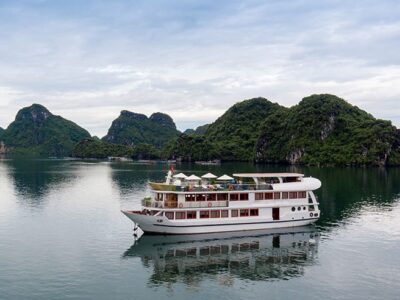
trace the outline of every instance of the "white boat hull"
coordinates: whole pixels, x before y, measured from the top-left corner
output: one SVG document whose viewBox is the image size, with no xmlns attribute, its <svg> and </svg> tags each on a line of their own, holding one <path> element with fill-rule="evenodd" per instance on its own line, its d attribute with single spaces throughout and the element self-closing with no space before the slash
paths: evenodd
<svg viewBox="0 0 400 300">
<path fill-rule="evenodd" d="M 170 220 L 165 217 L 146 215 L 130 211 L 122 211 L 126 216 L 142 229 L 145 234 L 171 234 L 175 235 L 186 234 L 198 234 L 224 232 L 242 231 L 261 230 L 281 228 L 286 228 L 309 225 L 317 221 L 319 218 L 305 218 L 294 220 L 273 220 L 261 217 L 253 218 L 255 217 L 234 219 L 214 219 L 190 221 L 191 220 Z"/>
</svg>

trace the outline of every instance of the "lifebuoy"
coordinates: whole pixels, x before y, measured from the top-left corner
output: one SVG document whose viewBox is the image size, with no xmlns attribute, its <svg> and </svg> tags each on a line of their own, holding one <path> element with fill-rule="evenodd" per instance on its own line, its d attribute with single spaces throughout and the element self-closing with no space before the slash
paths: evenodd
<svg viewBox="0 0 400 300">
<path fill-rule="evenodd" d="M 208 202 L 208 207 L 212 207 L 212 203 L 210 202 Z"/>
<path fill-rule="evenodd" d="M 183 204 L 181 202 L 179 205 L 179 208 L 183 208 Z"/>
<path fill-rule="evenodd" d="M 234 185 L 229 185 L 228 188 L 229 191 L 232 191 L 234 187 L 232 186 Z"/>
</svg>

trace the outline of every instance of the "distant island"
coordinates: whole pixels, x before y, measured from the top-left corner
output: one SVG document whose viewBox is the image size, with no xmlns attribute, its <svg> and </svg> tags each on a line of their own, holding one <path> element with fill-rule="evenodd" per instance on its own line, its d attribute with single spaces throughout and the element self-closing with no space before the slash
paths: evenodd
<svg viewBox="0 0 400 300">
<path fill-rule="evenodd" d="M 104 159 L 111 156 L 138 159 L 178 159 L 184 161 L 207 161 L 211 160 L 234 161 L 251 161 L 259 163 L 301 164 L 314 165 L 400 165 L 400 131 L 388 121 L 377 119 L 370 114 L 334 95 L 320 94 L 303 98 L 297 105 L 287 108 L 263 98 L 254 98 L 236 103 L 214 122 L 183 132 L 178 131 L 172 118 L 166 114 L 157 112 L 148 117 L 142 114 L 123 110 L 118 118 L 113 121 L 106 136 L 102 138 L 92 137 L 89 132 L 73 122 L 52 114 L 48 109 L 38 103 L 19 110 L 14 121 L 5 129 L 0 128 L 0 154 L 14 156 L 68 157 Z"/>
</svg>

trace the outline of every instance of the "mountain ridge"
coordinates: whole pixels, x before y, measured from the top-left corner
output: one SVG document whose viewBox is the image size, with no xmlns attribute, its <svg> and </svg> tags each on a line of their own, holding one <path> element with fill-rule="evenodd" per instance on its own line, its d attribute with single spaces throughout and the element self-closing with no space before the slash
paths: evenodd
<svg viewBox="0 0 400 300">
<path fill-rule="evenodd" d="M 149 117 L 143 114 L 123 110 L 117 118 L 112 123 L 107 133 L 108 134 L 101 139 L 104 141 L 113 144 L 120 144 L 133 147 L 142 144 L 149 144 L 157 148 L 162 148 L 168 140 L 176 137 L 179 133 L 174 122 L 170 116 L 166 114 L 158 112 L 154 113 Z"/>
<path fill-rule="evenodd" d="M 281 162 L 294 164 L 298 163 L 313 164 L 366 164 L 385 165 L 390 163 L 390 155 L 392 160 L 397 161 L 397 153 L 400 149 L 397 145 L 400 141 L 397 128 L 388 121 L 377 119 L 365 111 L 334 95 L 326 94 L 319 95 L 312 95 L 304 98 L 297 104 L 286 110 L 272 115 L 263 122 L 260 136 L 257 142 L 255 153 L 255 160 L 259 162 Z"/>
<path fill-rule="evenodd" d="M 16 115 L 15 120 L 11 122 L 1 135 L 1 139 L 4 145 L 4 151 L 11 153 L 18 153 L 32 155 L 65 156 L 70 154 L 76 143 L 82 139 L 90 137 L 90 134 L 84 129 L 73 122 L 57 115 L 53 115 L 47 108 L 42 105 L 34 103 L 31 106 L 20 109 Z"/>
<path fill-rule="evenodd" d="M 207 125 L 205 132 L 201 135 L 195 136 L 192 133 L 185 137 L 185 133 L 180 135 L 175 145 L 171 142 L 167 145 L 166 154 L 172 157 L 180 157 L 186 160 L 193 160 L 190 150 L 196 152 L 195 158 L 200 160 L 209 159 L 237 160 L 246 161 L 252 160 L 254 155 L 249 149 L 253 149 L 258 135 L 258 128 L 260 123 L 270 114 L 277 110 L 284 109 L 284 107 L 272 102 L 265 98 L 259 97 L 241 101 L 230 107 L 225 113 L 212 123 Z M 206 143 L 207 147 L 203 150 L 206 154 L 201 158 L 200 151 L 194 148 L 201 147 L 201 143 Z"/>
<path fill-rule="evenodd" d="M 168 159 L 173 158 L 185 161 L 219 159 L 227 161 L 253 161 L 259 163 L 272 163 L 322 165 L 400 165 L 400 131 L 389 121 L 377 119 L 369 113 L 334 95 L 326 94 L 316 94 L 304 98 L 297 104 L 288 108 L 261 97 L 244 100 L 232 105 L 226 112 L 213 122 L 182 133 L 177 130 L 173 119 L 167 114 L 156 112 L 149 116 L 125 110 L 113 121 L 107 134 L 102 140 L 92 137 L 87 131 L 71 121 L 51 113 L 46 107 L 35 103 L 19 110 L 13 122 L 5 129 L 0 128 L 0 153 L 38 154 L 44 156 L 66 156 L 71 155 L 81 158 L 105 158 L 109 156 L 123 156 L 135 158 L 154 159 L 159 158 Z"/>
</svg>

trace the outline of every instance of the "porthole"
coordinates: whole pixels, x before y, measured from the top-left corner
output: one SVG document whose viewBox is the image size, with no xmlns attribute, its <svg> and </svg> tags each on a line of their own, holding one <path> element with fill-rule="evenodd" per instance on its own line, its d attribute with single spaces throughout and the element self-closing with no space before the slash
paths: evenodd
<svg viewBox="0 0 400 300">
<path fill-rule="evenodd" d="M 294 207 L 291 208 L 292 212 L 293 212 L 297 209 Z"/>
<path fill-rule="evenodd" d="M 306 210 L 306 207 L 303 207 L 303 210 Z"/>
<path fill-rule="evenodd" d="M 301 207 L 298 207 L 298 211 L 302 210 L 301 209 Z"/>
</svg>

